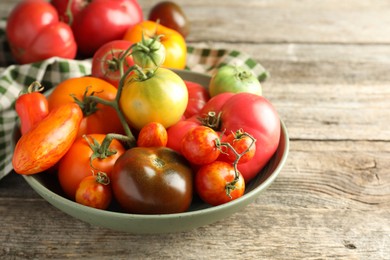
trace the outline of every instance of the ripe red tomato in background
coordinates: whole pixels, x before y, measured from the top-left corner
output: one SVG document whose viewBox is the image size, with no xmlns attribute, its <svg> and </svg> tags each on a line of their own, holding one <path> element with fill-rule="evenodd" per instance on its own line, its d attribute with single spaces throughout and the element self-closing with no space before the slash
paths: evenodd
<svg viewBox="0 0 390 260">
<path fill-rule="evenodd" d="M 120 69 L 120 65 L 118 59 L 132 46 L 131 42 L 123 40 L 115 40 L 107 43 L 101 46 L 95 53 L 92 60 L 92 67 L 91 72 L 92 76 L 100 78 L 110 83 L 116 87 L 118 87 L 121 78 Z M 129 54 L 125 59 L 122 68 L 124 72 L 134 65 L 133 59 Z"/>
<path fill-rule="evenodd" d="M 11 12 L 7 19 L 6 30 L 7 39 L 11 49 L 12 54 L 16 62 L 23 64 L 40 61 L 55 56 L 72 59 L 76 57 L 77 47 L 71 28 L 65 22 L 60 22 L 56 9 L 49 3 L 43 0 L 27 0 L 19 3 Z"/>
<path fill-rule="evenodd" d="M 194 115 L 197 115 L 201 110 L 210 98 L 207 89 L 205 88 L 201 85 L 195 82 L 194 82 L 186 80 L 184 81 L 187 87 L 188 91 L 188 97 L 189 95 L 187 107 L 184 113 L 184 118 L 188 118 Z"/>
<path fill-rule="evenodd" d="M 70 25 L 73 23 L 73 20 L 75 16 L 77 16 L 80 11 L 88 4 L 89 0 L 56 0 L 51 0 L 50 2 L 56 9 L 59 15 L 60 20 Z M 69 1 L 71 1 L 70 6 L 69 5 Z"/>
<path fill-rule="evenodd" d="M 143 12 L 137 0 L 94 0 L 87 5 L 75 16 L 72 24 L 72 28 L 77 44 L 79 54 L 84 57 L 92 57 L 99 47 L 108 42 L 121 39 L 129 28 L 143 20 Z"/>
<path fill-rule="evenodd" d="M 166 146 L 174 150 L 179 153 L 181 153 L 181 144 L 182 140 L 188 131 L 189 131 L 202 123 L 198 122 L 200 121 L 188 120 L 182 120 L 167 129 L 168 139 L 167 144 Z"/>
</svg>

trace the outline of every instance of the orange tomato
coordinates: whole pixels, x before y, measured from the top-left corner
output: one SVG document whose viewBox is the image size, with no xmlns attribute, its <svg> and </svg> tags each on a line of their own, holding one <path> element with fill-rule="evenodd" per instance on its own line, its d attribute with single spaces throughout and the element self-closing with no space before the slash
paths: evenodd
<svg viewBox="0 0 390 260">
<path fill-rule="evenodd" d="M 146 20 L 131 27 L 127 30 L 123 39 L 135 43 L 142 41 L 142 33 L 146 39 L 151 38 L 155 36 L 162 35 L 160 41 L 164 46 L 166 50 L 166 55 L 165 60 L 163 64 L 164 67 L 178 69 L 184 69 L 186 64 L 187 46 L 184 37 L 180 33 L 175 30 L 169 28 L 153 21 Z"/>
<path fill-rule="evenodd" d="M 113 166 L 115 162 L 125 151 L 125 149 L 121 143 L 117 140 L 112 140 L 109 147 L 110 151 L 115 151 L 115 154 L 110 155 L 105 158 L 95 158 L 92 162 L 92 168 L 91 165 L 90 158 L 94 152 L 87 141 L 84 137 L 80 137 L 75 140 L 73 144 L 60 161 L 58 165 L 58 179 L 61 187 L 68 197 L 74 200 L 77 189 L 80 183 L 85 177 L 93 175 L 93 173 L 97 174 L 99 171 L 104 172 L 110 179 Z M 91 143 L 94 139 L 100 146 L 106 135 L 102 134 L 92 134 L 86 136 Z"/>
<path fill-rule="evenodd" d="M 52 110 L 42 121 L 40 121 L 36 126 L 21 137 L 16 144 L 12 161 L 15 172 L 26 175 L 38 173 L 46 170 L 54 166 L 66 153 L 72 145 L 77 135 L 78 130 L 82 117 L 82 112 L 79 106 L 74 103 L 69 103 Z"/>
<path fill-rule="evenodd" d="M 84 95 L 90 96 L 92 94 L 103 99 L 111 101 L 115 99 L 117 90 L 113 85 L 97 77 L 86 76 L 84 77 L 79 77 L 67 79 L 56 86 L 48 98 L 49 110 L 53 109 L 67 103 L 74 103 L 74 96 L 79 100 L 83 100 Z M 124 131 L 122 125 L 116 112 L 112 107 L 98 103 L 99 104 L 88 104 L 82 107 L 84 116 L 80 126 L 78 135 L 79 137 L 85 134 L 92 134 L 123 133 Z"/>
<path fill-rule="evenodd" d="M 142 147 L 153 147 L 166 146 L 168 140 L 168 136 L 166 128 L 160 123 L 156 122 L 151 122 L 143 126 L 138 135 L 137 144 L 137 146 Z"/>
</svg>

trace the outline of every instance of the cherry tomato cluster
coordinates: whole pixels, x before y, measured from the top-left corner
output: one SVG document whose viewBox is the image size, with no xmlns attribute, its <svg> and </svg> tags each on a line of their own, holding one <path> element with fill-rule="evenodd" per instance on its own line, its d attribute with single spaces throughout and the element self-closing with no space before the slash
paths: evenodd
<svg viewBox="0 0 390 260">
<path fill-rule="evenodd" d="M 21 136 L 16 145 L 12 162 L 15 172 L 28 175 L 51 171 L 55 171 L 65 196 L 81 204 L 100 209 L 106 209 L 115 202 L 126 212 L 144 214 L 160 214 L 184 212 L 190 208 L 194 195 L 213 206 L 223 204 L 243 196 L 246 184 L 256 176 L 276 151 L 280 136 L 280 121 L 276 111 L 270 102 L 261 96 L 261 86 L 252 74 L 236 66 L 219 67 L 207 87 L 182 78 L 170 68 L 184 68 L 186 48 L 184 37 L 189 33 L 186 25 L 160 15 L 162 10 L 171 9 L 171 15 L 180 13 L 180 9 L 168 2 L 156 5 L 150 13 L 151 20 L 138 22 L 126 30 L 120 40 L 109 41 L 97 48 L 92 59 L 92 75 L 65 80 L 56 86 L 47 97 L 41 94 L 42 87 L 36 82 L 16 100 L 15 107 L 20 119 Z M 77 18 L 84 12 L 86 17 L 90 9 L 101 7 L 108 1 L 96 0 L 83 9 L 76 4 L 84 1 L 74 1 L 66 8 L 72 8 L 73 18 L 61 16 L 64 21 L 72 20 L 76 24 L 89 23 L 83 18 Z M 137 3 L 133 0 L 117 0 L 112 2 Z M 41 0 L 28 0 L 39 4 Z M 51 1 L 63 4 L 68 1 Z M 165 27 L 162 21 L 171 27 Z"/>
</svg>

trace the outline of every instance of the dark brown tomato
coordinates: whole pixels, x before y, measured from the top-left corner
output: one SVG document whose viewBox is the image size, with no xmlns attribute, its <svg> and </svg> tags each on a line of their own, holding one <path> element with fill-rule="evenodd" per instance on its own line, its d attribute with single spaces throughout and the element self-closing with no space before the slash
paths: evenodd
<svg viewBox="0 0 390 260">
<path fill-rule="evenodd" d="M 171 1 L 163 1 L 156 4 L 151 10 L 149 14 L 148 20 L 155 21 L 159 21 L 160 24 L 177 31 L 185 38 L 187 37 L 190 31 L 190 24 L 186 15 L 182 9 L 179 5 Z"/>
<path fill-rule="evenodd" d="M 164 147 L 136 147 L 126 151 L 116 162 L 111 177 L 111 182 L 115 199 L 126 212 L 141 214 L 161 214 L 178 213 L 186 211 L 191 204 L 193 193 L 193 176 L 192 171 L 186 160 L 174 150 Z"/>
</svg>

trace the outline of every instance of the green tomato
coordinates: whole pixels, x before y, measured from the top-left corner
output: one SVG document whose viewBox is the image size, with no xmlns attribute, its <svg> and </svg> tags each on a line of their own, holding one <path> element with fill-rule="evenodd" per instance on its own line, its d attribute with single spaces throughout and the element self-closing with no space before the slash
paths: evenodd
<svg viewBox="0 0 390 260">
<path fill-rule="evenodd" d="M 209 84 L 209 93 L 211 97 L 215 96 L 221 93 L 228 92 L 236 93 L 245 92 L 259 95 L 262 96 L 262 87 L 259 81 L 252 72 L 241 67 L 237 66 L 230 65 L 226 65 L 219 68 L 215 74 L 214 73 Z"/>
<path fill-rule="evenodd" d="M 160 41 L 159 36 L 154 38 L 144 38 L 139 42 L 135 44 L 132 51 L 132 55 L 134 63 L 144 69 L 154 69 L 160 67 L 164 63 L 166 55 L 166 51 L 164 45 Z"/>
<path fill-rule="evenodd" d="M 131 73 L 125 83 L 119 101 L 120 108 L 129 124 L 135 129 L 139 130 L 145 125 L 151 122 L 156 122 L 160 123 L 166 128 L 175 124 L 181 119 L 188 104 L 188 91 L 184 81 L 181 77 L 171 70 L 164 68 L 159 68 L 154 71 L 148 70 L 145 78 L 140 77 L 138 72 Z"/>
</svg>

